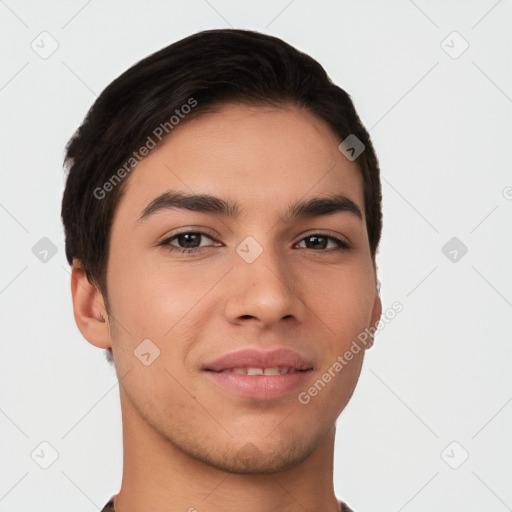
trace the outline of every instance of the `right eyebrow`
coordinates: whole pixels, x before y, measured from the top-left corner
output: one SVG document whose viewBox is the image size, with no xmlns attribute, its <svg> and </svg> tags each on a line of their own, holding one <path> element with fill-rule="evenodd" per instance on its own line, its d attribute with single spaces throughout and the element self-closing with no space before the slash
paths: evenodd
<svg viewBox="0 0 512 512">
<path fill-rule="evenodd" d="M 238 204 L 207 194 L 187 194 L 173 190 L 168 190 L 154 199 L 146 206 L 138 220 L 140 222 L 158 211 L 177 208 L 225 216 L 233 218 L 238 217 L 240 212 Z"/>
</svg>

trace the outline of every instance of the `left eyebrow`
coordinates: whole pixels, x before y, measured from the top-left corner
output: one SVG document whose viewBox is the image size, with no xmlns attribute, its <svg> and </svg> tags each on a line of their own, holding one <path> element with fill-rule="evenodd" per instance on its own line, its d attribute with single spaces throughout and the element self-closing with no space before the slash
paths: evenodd
<svg viewBox="0 0 512 512">
<path fill-rule="evenodd" d="M 328 215 L 340 212 L 348 212 L 356 215 L 362 221 L 362 212 L 355 202 L 343 194 L 338 194 L 329 196 L 313 198 L 306 201 L 296 203 L 290 206 L 286 214 L 280 217 L 281 222 L 290 222 L 299 218 L 304 218 Z"/>
<path fill-rule="evenodd" d="M 207 194 L 189 194 L 174 190 L 168 190 L 151 201 L 142 212 L 138 223 L 161 210 L 183 209 L 233 218 L 237 218 L 240 214 L 241 209 L 238 203 L 226 200 Z M 337 194 L 328 196 L 312 198 L 305 201 L 300 201 L 291 205 L 285 214 L 279 217 L 282 222 L 288 223 L 300 218 L 322 216 L 342 212 L 352 213 L 362 220 L 362 212 L 355 202 L 343 194 Z"/>
</svg>

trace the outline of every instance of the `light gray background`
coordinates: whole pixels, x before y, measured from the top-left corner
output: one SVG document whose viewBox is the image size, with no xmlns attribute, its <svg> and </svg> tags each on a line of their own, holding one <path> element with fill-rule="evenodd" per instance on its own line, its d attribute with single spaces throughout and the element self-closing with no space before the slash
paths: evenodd
<svg viewBox="0 0 512 512">
<path fill-rule="evenodd" d="M 336 492 L 358 511 L 512 511 L 512 388 L 511 384 L 512 254 L 512 144 L 511 1 L 318 1 L 294 0 L 237 2 L 233 0 L 151 1 L 59 1 L 49 2 L 0 0 L 0 222 L 2 238 L 0 276 L 0 330 L 2 353 L 0 360 L 0 511 L 56 511 L 97 512 L 119 488 L 122 468 L 121 420 L 117 381 L 101 350 L 89 345 L 80 335 L 72 315 L 69 268 L 65 259 L 60 207 L 64 181 L 62 161 L 65 144 L 103 88 L 132 64 L 170 43 L 200 30 L 225 27 L 248 28 L 276 35 L 319 60 L 335 82 L 348 91 L 371 134 L 381 163 L 384 200 L 384 232 L 378 260 L 384 310 L 400 300 L 404 310 L 376 336 L 375 345 L 368 353 L 357 391 L 338 422 L 334 477 Z M 43 263 L 31 250 L 45 236 L 56 246 L 56 254 Z M 442 247 L 454 236 L 469 249 L 465 255 L 457 248 L 457 258 Z M 49 443 L 60 455 L 47 470 L 39 466 L 52 462 L 52 449 L 41 442 Z M 53 37 L 59 48 L 45 60 L 38 53 L 50 51 Z"/>
</svg>

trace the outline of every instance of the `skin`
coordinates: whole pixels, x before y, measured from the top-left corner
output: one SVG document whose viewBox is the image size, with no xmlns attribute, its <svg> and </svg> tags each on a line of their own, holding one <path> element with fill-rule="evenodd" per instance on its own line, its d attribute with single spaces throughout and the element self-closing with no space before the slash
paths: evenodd
<svg viewBox="0 0 512 512">
<path fill-rule="evenodd" d="M 149 510 L 216 512 L 249 512 L 338 510 L 333 484 L 333 461 L 336 421 L 353 394 L 366 350 L 362 350 L 305 406 L 296 399 L 299 392 L 307 389 L 348 349 L 359 333 L 376 324 L 382 314 L 374 262 L 371 257 L 364 215 L 363 184 L 357 164 L 346 159 L 337 148 L 341 140 L 321 119 L 295 107 L 260 107 L 231 104 L 178 125 L 164 143 L 150 152 L 131 174 L 113 221 L 107 272 L 110 318 L 99 289 L 88 281 L 78 260 L 72 267 L 72 292 L 75 320 L 84 338 L 99 348 L 112 347 L 119 384 L 123 425 L 124 463 L 122 486 L 115 506 L 122 512 Z M 241 397 L 213 385 L 200 369 L 205 363 L 234 350 L 250 347 L 266 349 L 277 346 L 292 348 L 311 358 L 315 365 L 306 385 L 282 398 L 265 401 Z M 161 211 L 137 223 L 143 209 L 158 195 L 169 189 L 208 194 L 239 202 L 243 214 L 237 219 L 179 209 Z M 290 203 L 334 192 L 345 194 L 361 208 L 363 219 L 347 211 L 287 222 L 278 220 Z M 157 244 L 178 232 L 205 232 L 207 237 L 198 237 L 196 254 L 182 254 Z M 149 339 L 160 349 L 160 356 L 146 367 L 133 353 L 143 339 Z M 264 249 L 258 258 L 249 265 L 235 249 L 249 235 Z M 340 249 L 333 239 L 320 246 L 308 243 L 308 235 L 328 233 L 350 242 L 350 249 Z M 185 242 L 176 238 L 170 244 L 183 249 Z"/>
</svg>

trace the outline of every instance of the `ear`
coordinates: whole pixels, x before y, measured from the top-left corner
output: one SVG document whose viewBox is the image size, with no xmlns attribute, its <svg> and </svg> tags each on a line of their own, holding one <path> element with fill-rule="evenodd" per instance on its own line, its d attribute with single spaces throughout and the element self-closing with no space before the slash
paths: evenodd
<svg viewBox="0 0 512 512">
<path fill-rule="evenodd" d="M 382 305 L 380 297 L 380 283 L 381 282 L 377 281 L 377 285 L 375 289 L 375 294 L 373 306 L 371 316 L 370 325 L 371 333 L 372 331 L 370 342 L 366 348 L 368 349 L 373 346 L 375 331 L 376 333 L 378 323 L 381 317 L 382 311 Z"/>
<path fill-rule="evenodd" d="M 103 297 L 99 289 L 96 285 L 90 283 L 81 262 L 75 259 L 72 266 L 71 273 L 71 289 L 75 321 L 79 330 L 86 340 L 93 345 L 100 348 L 109 348 L 111 344 L 110 331 Z"/>
<path fill-rule="evenodd" d="M 381 317 L 382 311 L 382 305 L 379 292 L 379 287 L 377 287 L 375 291 L 375 295 L 374 302 L 372 310 L 370 326 L 377 330 L 377 324 L 379 321 Z"/>
</svg>

